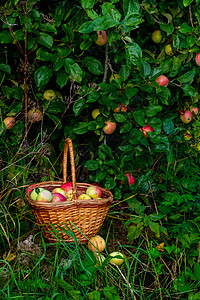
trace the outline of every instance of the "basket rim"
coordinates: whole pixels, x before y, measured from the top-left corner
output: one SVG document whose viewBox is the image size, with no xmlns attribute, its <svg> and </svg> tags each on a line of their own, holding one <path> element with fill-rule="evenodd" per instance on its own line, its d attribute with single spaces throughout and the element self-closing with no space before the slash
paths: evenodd
<svg viewBox="0 0 200 300">
<path fill-rule="evenodd" d="M 29 186 L 26 191 L 26 200 L 28 204 L 32 207 L 38 208 L 60 208 L 69 207 L 75 205 L 73 206 L 100 205 L 105 205 L 109 204 L 110 205 L 113 201 L 113 196 L 111 192 L 107 189 L 99 186 L 100 189 L 106 194 L 108 194 L 108 197 L 106 197 L 99 199 L 72 199 L 72 200 L 55 203 L 43 202 L 38 202 L 30 198 L 30 195 L 33 189 L 37 187 L 46 187 L 46 188 L 50 187 L 54 185 L 59 185 L 63 184 L 63 181 L 46 181 L 44 182 L 36 183 Z M 78 187 L 88 187 L 92 185 L 93 184 L 85 183 L 76 183 L 77 188 Z"/>
</svg>

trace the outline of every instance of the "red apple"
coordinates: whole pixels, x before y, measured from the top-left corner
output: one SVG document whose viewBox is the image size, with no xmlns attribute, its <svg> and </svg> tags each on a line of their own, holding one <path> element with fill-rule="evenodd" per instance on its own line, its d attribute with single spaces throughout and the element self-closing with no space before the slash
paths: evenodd
<svg viewBox="0 0 200 300">
<path fill-rule="evenodd" d="M 195 113 L 197 116 L 198 112 L 198 107 L 190 107 L 190 111 Z"/>
<path fill-rule="evenodd" d="M 61 186 L 61 187 L 66 193 L 67 200 L 73 199 L 72 198 L 72 182 L 65 182 L 67 183 L 63 183 Z M 77 186 L 76 189 L 77 191 Z"/>
<path fill-rule="evenodd" d="M 149 138 L 148 137 L 146 133 L 151 131 L 152 133 L 154 130 L 151 126 L 150 127 L 147 123 L 146 126 L 142 127 L 142 131 L 141 129 L 142 133 L 146 136 L 145 137 Z"/>
<path fill-rule="evenodd" d="M 108 43 L 108 37 L 106 33 L 106 31 L 97 31 L 97 36 L 98 36 L 96 41 L 95 42 L 97 45 L 102 46 Z"/>
<path fill-rule="evenodd" d="M 91 186 L 87 188 L 86 193 L 88 195 L 92 198 L 94 199 L 99 198 L 101 198 L 102 194 L 102 193 L 101 189 L 97 186 Z"/>
<path fill-rule="evenodd" d="M 59 193 L 52 193 L 52 203 L 62 202 L 67 200 L 65 196 Z"/>
<path fill-rule="evenodd" d="M 6 118 L 5 118 L 3 122 L 4 122 L 6 128 L 8 129 L 12 129 L 14 127 L 15 123 L 15 118 L 13 117 L 8 117 Z"/>
<path fill-rule="evenodd" d="M 109 120 L 105 122 L 106 124 L 103 128 L 104 133 L 109 134 L 111 134 L 115 131 L 116 127 L 116 123 Z"/>
<path fill-rule="evenodd" d="M 125 175 L 127 176 L 128 180 L 129 186 L 133 184 L 135 181 L 134 177 L 131 175 L 127 173 Z"/>
<path fill-rule="evenodd" d="M 200 53 L 198 53 L 195 58 L 197 65 L 199 65 L 200 67 Z"/>
<path fill-rule="evenodd" d="M 158 44 L 161 43 L 162 39 L 162 37 L 161 30 L 157 30 L 153 32 L 151 36 L 151 38 L 153 41 L 154 42 Z"/>
<path fill-rule="evenodd" d="M 42 113 L 39 109 L 33 108 L 29 110 L 28 114 L 28 118 L 30 122 L 34 123 L 38 122 L 42 120 Z"/>
<path fill-rule="evenodd" d="M 180 117 L 183 122 L 183 123 L 187 124 L 191 122 L 193 118 L 193 116 L 192 112 L 187 110 L 183 112 L 180 110 L 181 115 L 180 116 Z"/>
<path fill-rule="evenodd" d="M 66 194 L 65 190 L 64 190 L 61 188 L 54 188 L 52 191 L 52 193 L 58 193 L 62 194 L 65 198 L 67 198 L 67 194 Z"/>
<path fill-rule="evenodd" d="M 169 82 L 168 78 L 164 75 L 160 75 L 159 77 L 154 80 L 161 86 L 166 86 L 166 88 Z"/>
<path fill-rule="evenodd" d="M 122 104 L 124 103 L 119 103 L 118 107 L 114 109 L 114 112 L 126 112 L 127 110 L 127 105 Z"/>
<path fill-rule="evenodd" d="M 105 241 L 101 236 L 97 235 L 91 238 L 90 239 L 88 243 L 88 248 L 94 252 L 102 252 L 105 248 Z"/>
</svg>

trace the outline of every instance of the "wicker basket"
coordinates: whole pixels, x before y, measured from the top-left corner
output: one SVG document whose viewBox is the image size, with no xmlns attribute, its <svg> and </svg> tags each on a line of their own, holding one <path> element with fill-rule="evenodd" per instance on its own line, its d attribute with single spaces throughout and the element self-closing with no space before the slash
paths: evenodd
<svg viewBox="0 0 200 300">
<path fill-rule="evenodd" d="M 47 242 L 55 242 L 59 240 L 62 240 L 66 242 L 73 242 L 76 237 L 79 243 L 85 243 L 93 236 L 97 234 L 101 227 L 107 214 L 109 207 L 113 200 L 113 195 L 109 190 L 99 187 L 102 191 L 102 199 L 78 199 L 78 195 L 85 193 L 87 188 L 92 184 L 82 183 L 76 183 L 74 157 L 72 141 L 68 138 L 67 138 L 64 145 L 63 166 L 63 181 L 48 181 L 39 183 L 29 186 L 26 192 L 26 199 L 33 212 L 38 224 L 43 227 L 43 236 Z M 59 186 L 67 181 L 67 156 L 68 150 L 69 148 L 72 182 L 72 200 L 56 203 L 43 203 L 32 200 L 30 197 L 32 190 L 37 187 L 44 188 L 50 191 Z"/>
</svg>

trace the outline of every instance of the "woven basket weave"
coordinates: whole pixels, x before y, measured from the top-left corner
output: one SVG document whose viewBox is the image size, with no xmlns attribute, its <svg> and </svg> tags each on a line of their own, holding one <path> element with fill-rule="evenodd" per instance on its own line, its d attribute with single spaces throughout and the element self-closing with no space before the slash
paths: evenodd
<svg viewBox="0 0 200 300">
<path fill-rule="evenodd" d="M 76 237 L 79 243 L 85 243 L 93 236 L 97 234 L 101 227 L 107 214 L 109 207 L 113 200 L 113 195 L 109 190 L 99 187 L 102 191 L 102 199 L 78 199 L 78 196 L 86 192 L 86 189 L 92 184 L 82 183 L 76 183 L 74 156 L 72 141 L 68 138 L 65 142 L 63 160 L 63 181 L 48 181 L 39 183 L 29 186 L 26 192 L 26 199 L 33 212 L 38 224 L 43 227 L 43 236 L 47 242 L 55 242 L 58 240 L 62 240 L 66 242 L 74 242 L 74 238 Z M 37 187 L 40 188 L 44 188 L 51 191 L 67 181 L 67 156 L 68 150 L 69 148 L 72 182 L 72 200 L 56 203 L 42 203 L 31 199 L 30 195 L 33 189 Z"/>
</svg>

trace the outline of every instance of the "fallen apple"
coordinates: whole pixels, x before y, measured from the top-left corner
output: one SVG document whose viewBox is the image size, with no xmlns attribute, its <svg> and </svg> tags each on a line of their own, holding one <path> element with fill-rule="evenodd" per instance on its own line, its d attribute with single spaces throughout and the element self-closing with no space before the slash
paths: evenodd
<svg viewBox="0 0 200 300">
<path fill-rule="evenodd" d="M 146 126 L 142 127 L 141 132 L 142 130 L 142 133 L 146 136 L 144 137 L 148 138 L 147 132 L 153 132 L 154 130 L 150 125 L 146 124 Z"/>
<path fill-rule="evenodd" d="M 95 42 L 97 45 L 102 46 L 108 43 L 108 37 L 106 33 L 106 31 L 97 31 L 97 40 Z"/>
<path fill-rule="evenodd" d="M 52 193 L 52 203 L 54 203 L 66 201 L 66 197 L 63 195 L 59 193 Z"/>
<path fill-rule="evenodd" d="M 6 117 L 3 122 L 4 122 L 6 129 L 12 129 L 14 127 L 15 123 L 15 118 L 13 117 Z"/>
<path fill-rule="evenodd" d="M 193 119 L 193 113 L 191 111 L 187 110 L 183 112 L 180 110 L 180 117 L 183 123 L 187 124 L 191 122 Z"/>
<path fill-rule="evenodd" d="M 38 195 L 36 199 L 37 201 L 42 202 L 51 202 L 52 200 L 52 193 L 49 191 L 45 189 L 41 191 Z"/>
<path fill-rule="evenodd" d="M 91 186 L 87 188 L 86 193 L 88 195 L 92 198 L 94 199 L 99 198 L 101 198 L 102 194 L 102 193 L 101 189 L 97 186 Z"/>
<path fill-rule="evenodd" d="M 88 243 L 88 248 L 94 252 L 102 252 L 105 248 L 105 241 L 101 236 L 97 235 L 91 238 L 90 239 Z"/>
<path fill-rule="evenodd" d="M 126 173 L 125 175 L 127 176 L 128 180 L 129 186 L 133 184 L 134 182 L 135 184 L 135 180 L 134 177 L 130 174 Z M 122 183 L 123 183 L 123 182 L 122 181 Z"/>
<path fill-rule="evenodd" d="M 56 94 L 54 90 L 50 89 L 48 90 L 46 90 L 43 95 L 43 98 L 47 100 L 54 100 L 52 99 L 56 98 Z"/>
<path fill-rule="evenodd" d="M 100 114 L 100 110 L 97 108 L 98 109 L 94 109 L 92 112 L 92 115 L 93 119 L 96 119 L 99 114 Z"/>
<path fill-rule="evenodd" d="M 58 193 L 62 194 L 66 199 L 67 197 L 67 195 L 65 190 L 61 188 L 57 187 L 59 188 L 54 188 L 52 191 L 52 193 Z"/>
<path fill-rule="evenodd" d="M 36 123 L 42 120 L 42 113 L 39 109 L 33 108 L 29 110 L 28 113 L 28 118 L 30 122 L 35 123 Z"/>
<path fill-rule="evenodd" d="M 109 262 L 117 265 L 120 265 L 124 262 L 125 258 L 124 260 L 124 255 L 120 252 L 113 252 L 108 255 L 112 258 L 109 260 Z"/>
<path fill-rule="evenodd" d="M 156 82 L 161 86 L 165 86 L 166 88 L 169 82 L 168 78 L 164 75 L 160 75 L 159 77 L 155 79 L 155 83 Z"/>
<path fill-rule="evenodd" d="M 162 33 L 161 35 L 161 30 L 157 30 L 153 32 L 151 36 L 152 41 L 158 44 L 161 43 L 161 42 L 163 38 Z"/>
<path fill-rule="evenodd" d="M 108 134 L 112 134 L 116 129 L 116 123 L 109 120 L 105 122 L 106 124 L 103 128 L 104 133 Z"/>
<path fill-rule="evenodd" d="M 39 193 L 45 189 L 43 188 L 37 188 L 33 189 L 33 190 L 30 195 L 30 196 L 32 200 L 36 200 Z"/>
<path fill-rule="evenodd" d="M 79 199 L 83 199 L 88 200 L 92 198 L 88 195 L 83 193 L 84 194 L 82 194 L 77 198 Z"/>
</svg>

